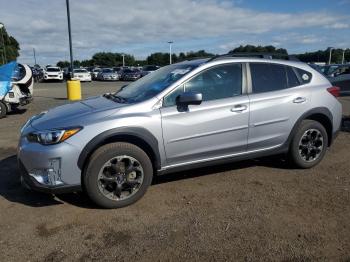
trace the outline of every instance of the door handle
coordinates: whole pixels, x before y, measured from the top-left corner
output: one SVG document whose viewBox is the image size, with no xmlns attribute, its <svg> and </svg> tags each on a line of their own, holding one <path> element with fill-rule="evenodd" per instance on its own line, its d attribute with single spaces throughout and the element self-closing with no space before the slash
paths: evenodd
<svg viewBox="0 0 350 262">
<path fill-rule="evenodd" d="M 306 98 L 304 97 L 298 97 L 294 99 L 293 102 L 294 103 L 302 103 L 306 102 Z"/>
<path fill-rule="evenodd" d="M 247 106 L 245 105 L 235 105 L 232 109 L 231 107 L 231 112 L 241 112 L 247 110 Z"/>
</svg>

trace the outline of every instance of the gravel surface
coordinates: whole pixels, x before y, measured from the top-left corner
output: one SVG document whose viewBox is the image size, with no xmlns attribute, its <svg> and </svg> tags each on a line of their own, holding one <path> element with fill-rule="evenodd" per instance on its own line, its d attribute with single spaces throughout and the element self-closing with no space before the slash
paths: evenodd
<svg viewBox="0 0 350 262">
<path fill-rule="evenodd" d="M 35 100 L 22 111 L 10 115 L 0 121 L 0 261 L 132 261 L 136 260 L 159 261 L 209 260 L 214 261 L 315 261 L 350 261 L 350 121 L 345 123 L 344 128 L 320 165 L 310 170 L 300 170 L 288 169 L 282 160 L 276 157 L 241 162 L 167 175 L 156 178 L 145 196 L 134 205 L 119 210 L 102 210 L 95 206 L 81 193 L 53 196 L 30 192 L 21 188 L 16 163 L 16 147 L 20 128 L 30 116 L 54 106 L 65 103 L 65 83 L 44 83 L 35 85 Z M 83 96 L 86 97 L 119 89 L 124 83 L 93 82 L 82 84 Z M 341 98 L 344 108 L 344 119 L 350 119 L 350 97 Z"/>
</svg>

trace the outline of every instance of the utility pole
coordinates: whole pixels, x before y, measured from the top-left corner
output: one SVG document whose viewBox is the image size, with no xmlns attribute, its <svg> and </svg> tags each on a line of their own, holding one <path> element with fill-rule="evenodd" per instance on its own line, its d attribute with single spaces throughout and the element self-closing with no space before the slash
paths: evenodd
<svg viewBox="0 0 350 262">
<path fill-rule="evenodd" d="M 69 4 L 69 0 L 66 0 L 67 13 L 68 25 L 69 40 L 70 56 L 70 68 L 71 72 L 70 75 L 71 79 L 74 78 L 73 61 L 73 56 L 72 43 L 71 30 L 70 13 Z"/>
<path fill-rule="evenodd" d="M 172 62 L 172 47 L 173 41 L 172 41 L 167 42 L 169 43 L 169 63 L 171 66 Z"/>
<path fill-rule="evenodd" d="M 6 47 L 4 39 L 4 26 L 1 22 L 0 24 L 1 33 L 3 48 L 3 57 L 2 55 L 3 60 L 3 64 L 6 64 L 7 62 L 6 51 Z"/>
<path fill-rule="evenodd" d="M 35 66 L 37 63 L 36 56 L 36 52 L 34 47 L 33 49 L 34 63 Z"/>
<path fill-rule="evenodd" d="M 122 62 L 124 68 L 125 66 L 125 54 L 122 54 Z"/>
<path fill-rule="evenodd" d="M 331 64 L 332 52 L 332 51 L 334 48 L 333 47 L 329 47 L 329 60 L 328 64 Z"/>
<path fill-rule="evenodd" d="M 344 64 L 345 56 L 345 48 L 342 53 L 342 64 Z"/>
</svg>

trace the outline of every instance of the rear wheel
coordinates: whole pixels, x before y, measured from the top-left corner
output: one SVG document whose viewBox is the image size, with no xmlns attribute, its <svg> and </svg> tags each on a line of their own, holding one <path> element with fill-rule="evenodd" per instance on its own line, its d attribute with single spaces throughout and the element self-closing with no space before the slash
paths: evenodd
<svg viewBox="0 0 350 262">
<path fill-rule="evenodd" d="M 0 119 L 5 117 L 7 113 L 7 108 L 6 104 L 1 101 L 0 102 Z"/>
<path fill-rule="evenodd" d="M 119 142 L 110 144 L 103 146 L 93 153 L 85 172 L 84 177 L 84 187 L 89 197 L 97 204 L 105 208 L 120 208 L 132 204 L 141 198 L 145 193 L 152 182 L 153 170 L 151 161 L 145 152 L 141 149 L 133 144 Z"/>
<path fill-rule="evenodd" d="M 303 120 L 298 130 L 294 136 L 291 142 L 289 153 L 289 159 L 293 165 L 299 168 L 310 168 L 318 164 L 323 158 L 326 152 L 328 144 L 328 136 L 326 131 L 323 125 L 316 121 L 310 120 Z"/>
</svg>

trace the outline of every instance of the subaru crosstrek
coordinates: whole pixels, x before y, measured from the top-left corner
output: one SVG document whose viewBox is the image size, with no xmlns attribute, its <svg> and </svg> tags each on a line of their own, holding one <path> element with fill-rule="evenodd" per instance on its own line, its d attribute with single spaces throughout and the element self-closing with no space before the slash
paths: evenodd
<svg viewBox="0 0 350 262">
<path fill-rule="evenodd" d="M 194 60 L 166 66 L 124 87 L 115 93 L 110 93 L 54 108 L 33 117 L 22 128 L 18 151 L 18 159 L 22 181 L 28 188 L 51 193 L 69 192 L 83 189 L 94 202 L 103 207 L 116 208 L 132 204 L 143 196 L 151 184 L 153 175 L 156 175 L 229 161 L 280 154 L 284 154 L 297 168 L 311 168 L 321 161 L 341 126 L 342 108 L 337 98 L 340 88 L 333 87 L 325 77 L 304 63 L 290 61 L 254 58 L 217 57 L 213 59 Z"/>
</svg>

